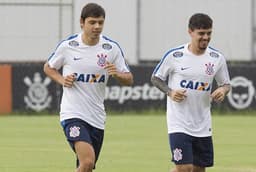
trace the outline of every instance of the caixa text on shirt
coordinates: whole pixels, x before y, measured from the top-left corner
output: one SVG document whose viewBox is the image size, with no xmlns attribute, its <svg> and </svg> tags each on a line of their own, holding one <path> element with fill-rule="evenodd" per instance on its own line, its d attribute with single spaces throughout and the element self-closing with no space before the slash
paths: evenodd
<svg viewBox="0 0 256 172">
<path fill-rule="evenodd" d="M 193 81 L 189 80 L 190 81 L 184 80 L 183 79 L 180 83 L 180 86 L 183 88 L 188 88 L 193 90 L 206 91 L 210 91 L 211 89 L 211 84 L 210 84 L 206 82 Z"/>
<path fill-rule="evenodd" d="M 102 83 L 100 82 L 104 83 L 105 81 L 105 77 L 107 77 L 103 74 L 82 74 L 74 73 L 74 74 L 76 77 L 76 81 L 86 82 L 91 83 Z"/>
</svg>

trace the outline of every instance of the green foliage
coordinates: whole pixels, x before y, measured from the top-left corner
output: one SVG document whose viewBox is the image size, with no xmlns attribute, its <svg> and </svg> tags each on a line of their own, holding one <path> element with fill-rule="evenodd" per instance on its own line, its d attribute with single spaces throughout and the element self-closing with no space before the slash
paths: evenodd
<svg viewBox="0 0 256 172">
<path fill-rule="evenodd" d="M 109 113 L 106 125 L 105 139 L 103 147 L 95 172 L 145 172 L 168 171 L 173 166 L 170 160 L 170 155 L 166 125 L 165 112 L 163 111 L 156 115 L 156 112 L 145 112 L 145 114 L 130 113 L 121 115 L 115 114 L 113 115 Z M 0 124 L 1 128 L 0 133 L 0 172 L 69 172 L 74 171 L 75 165 L 75 157 L 64 137 L 62 129 L 59 123 L 59 118 L 57 115 L 21 116 L 14 115 L 0 117 Z M 206 172 L 256 172 L 256 138 L 254 132 L 256 129 L 256 112 L 249 115 L 237 114 L 233 116 L 229 114 L 224 115 L 214 112 L 213 121 L 213 133 L 215 149 L 215 166 Z"/>
</svg>

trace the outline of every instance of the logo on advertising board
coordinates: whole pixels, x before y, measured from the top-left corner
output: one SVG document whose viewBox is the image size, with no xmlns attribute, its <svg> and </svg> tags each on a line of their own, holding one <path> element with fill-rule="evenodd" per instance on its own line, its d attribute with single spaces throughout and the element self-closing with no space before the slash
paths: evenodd
<svg viewBox="0 0 256 172">
<path fill-rule="evenodd" d="M 109 86 L 106 88 L 105 97 L 106 100 L 116 100 L 119 104 L 123 104 L 127 101 L 129 100 L 136 101 L 140 100 L 144 101 L 153 100 L 162 100 L 165 98 L 165 94 L 155 87 L 150 85 L 149 83 L 145 83 L 144 85 L 137 85 L 133 87 L 123 86 Z"/>
<path fill-rule="evenodd" d="M 254 98 L 255 94 L 255 89 L 253 85 L 253 82 L 249 80 L 245 77 L 241 76 L 237 76 L 233 78 L 232 77 L 231 84 L 232 88 L 230 92 L 227 97 L 228 97 L 228 100 L 233 107 L 237 109 L 243 109 L 248 108 L 251 104 Z"/>
<path fill-rule="evenodd" d="M 40 73 L 36 72 L 35 74 L 34 72 L 34 76 L 32 80 L 27 76 L 24 78 L 24 82 L 28 87 L 27 94 L 28 95 L 24 96 L 24 101 L 29 108 L 38 112 L 43 110 L 47 108 L 50 104 L 52 100 L 52 96 L 49 95 L 47 87 L 50 83 L 51 82 L 50 78 L 46 77 L 43 81 Z"/>
</svg>

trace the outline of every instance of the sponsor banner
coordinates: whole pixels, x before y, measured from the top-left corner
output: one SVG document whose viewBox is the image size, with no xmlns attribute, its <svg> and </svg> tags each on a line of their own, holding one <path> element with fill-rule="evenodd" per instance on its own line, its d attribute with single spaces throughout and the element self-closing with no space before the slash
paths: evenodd
<svg viewBox="0 0 256 172">
<path fill-rule="evenodd" d="M 12 82 L 13 102 L 13 111 L 33 111 L 37 112 L 46 111 L 56 111 L 58 110 L 60 94 L 60 88 L 48 77 L 46 77 L 43 71 L 43 64 L 22 64 L 18 65 L 14 65 L 13 68 Z"/>
<path fill-rule="evenodd" d="M 37 112 L 46 111 L 59 111 L 59 107 L 62 91 L 62 87 L 54 82 L 43 73 L 43 64 L 20 64 L 13 66 L 12 77 L 12 91 L 13 111 L 20 111 L 29 110 Z M 166 105 L 166 96 L 159 90 L 153 86 L 150 81 L 154 66 L 131 66 L 131 70 L 134 75 L 134 84 L 132 87 L 124 86 L 120 86 L 114 79 L 110 78 L 109 82 L 106 89 L 105 102 L 106 110 L 116 110 L 120 111 L 129 110 L 136 111 L 151 110 L 153 109 L 158 110 L 165 109 Z M 256 80 L 255 76 L 256 70 L 256 66 L 235 65 L 237 66 L 229 66 L 229 70 L 231 79 L 232 89 L 223 103 L 219 104 L 213 104 L 213 108 L 234 110 L 251 109 L 256 109 Z"/>
<path fill-rule="evenodd" d="M 149 66 L 143 66 L 145 67 L 137 66 L 133 66 L 132 65 L 131 70 L 134 76 L 134 85 L 131 87 L 125 86 L 121 86 L 113 80 L 111 79 L 108 84 L 108 86 L 106 89 L 105 103 L 106 109 L 123 110 L 131 110 L 138 111 L 152 109 L 161 109 L 165 108 L 166 104 L 166 97 L 164 93 L 163 93 L 158 89 L 151 84 L 150 79 L 154 68 Z"/>
</svg>

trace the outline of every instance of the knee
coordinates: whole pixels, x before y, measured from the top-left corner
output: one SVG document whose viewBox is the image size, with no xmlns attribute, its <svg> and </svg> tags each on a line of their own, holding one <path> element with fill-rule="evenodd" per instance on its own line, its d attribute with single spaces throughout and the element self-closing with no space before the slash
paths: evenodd
<svg viewBox="0 0 256 172">
<path fill-rule="evenodd" d="M 190 165 L 177 165 L 174 171 L 172 172 L 192 172 L 193 170 L 193 165 L 189 164 Z"/>
<path fill-rule="evenodd" d="M 84 172 L 88 172 L 93 170 L 95 164 L 93 160 L 89 159 L 85 159 L 85 160 L 79 162 L 80 164 L 79 165 L 79 169 L 80 169 Z"/>
</svg>

